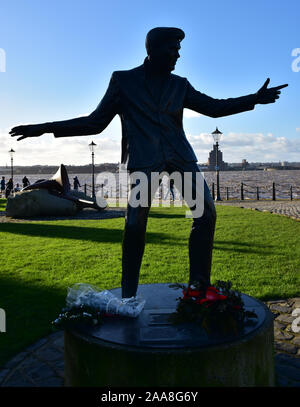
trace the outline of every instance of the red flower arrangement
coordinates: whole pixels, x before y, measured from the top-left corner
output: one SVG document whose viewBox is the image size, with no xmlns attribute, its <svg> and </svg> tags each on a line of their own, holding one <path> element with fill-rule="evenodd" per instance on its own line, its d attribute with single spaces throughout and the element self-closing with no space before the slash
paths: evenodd
<svg viewBox="0 0 300 407">
<path fill-rule="evenodd" d="M 175 313 L 171 314 L 171 322 L 176 323 L 193 322 L 200 325 L 209 332 L 219 333 L 224 334 L 229 333 L 233 333 L 237 334 L 248 318 L 255 318 L 258 316 L 252 311 L 246 311 L 240 293 L 231 289 L 232 285 L 231 281 L 217 281 L 214 286 L 204 287 L 200 283 L 196 282 L 187 286 L 180 284 L 173 284 L 169 286 L 176 289 L 181 288 L 183 297 L 178 298 L 179 301 Z"/>
</svg>

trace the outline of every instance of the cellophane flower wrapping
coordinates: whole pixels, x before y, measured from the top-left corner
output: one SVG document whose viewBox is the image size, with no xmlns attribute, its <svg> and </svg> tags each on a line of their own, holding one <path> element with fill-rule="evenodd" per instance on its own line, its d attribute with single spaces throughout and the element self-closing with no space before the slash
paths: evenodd
<svg viewBox="0 0 300 407">
<path fill-rule="evenodd" d="M 140 296 L 120 299 L 107 290 L 99 291 L 96 287 L 88 284 L 77 283 L 68 288 L 68 292 L 66 300 L 66 304 L 68 308 L 77 307 L 83 305 L 98 309 L 106 314 L 114 315 L 118 315 L 130 317 L 137 317 L 144 308 L 145 302 Z"/>
</svg>

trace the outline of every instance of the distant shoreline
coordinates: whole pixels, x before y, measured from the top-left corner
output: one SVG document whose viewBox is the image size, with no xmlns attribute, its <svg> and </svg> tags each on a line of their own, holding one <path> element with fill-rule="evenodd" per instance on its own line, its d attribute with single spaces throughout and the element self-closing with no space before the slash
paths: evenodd
<svg viewBox="0 0 300 407">
<path fill-rule="evenodd" d="M 60 165 L 54 166 L 41 165 L 29 166 L 20 166 L 14 165 L 13 169 L 14 175 L 29 175 L 50 174 L 54 174 L 58 169 Z M 91 174 L 91 163 L 90 165 L 78 166 L 69 165 L 65 165 L 68 174 Z M 118 171 L 118 164 L 112 163 L 107 163 L 103 164 L 95 164 L 95 172 L 111 172 L 113 173 Z M 11 166 L 5 167 L 0 167 L 0 174 L 7 175 L 11 174 Z"/>
<path fill-rule="evenodd" d="M 29 166 L 17 166 L 17 165 L 13 167 L 14 175 L 24 175 L 55 174 L 59 166 L 60 165 L 54 166 L 41 165 Z M 244 172 L 261 171 L 269 171 L 296 170 L 300 170 L 300 165 L 296 166 L 288 165 L 288 162 L 286 166 L 284 166 L 263 164 L 258 166 L 251 166 L 247 168 L 237 167 L 229 167 L 221 172 L 240 171 Z M 102 164 L 95 164 L 95 173 L 107 172 L 114 173 L 118 172 L 119 163 L 106 163 Z M 68 174 L 91 174 L 91 164 L 88 165 L 81 166 L 69 165 L 65 165 L 67 170 Z M 11 166 L 4 167 L 3 165 L 0 169 L 0 175 L 10 175 L 11 171 Z M 210 170 L 203 165 L 198 164 L 202 172 L 215 172 L 212 170 Z"/>
</svg>

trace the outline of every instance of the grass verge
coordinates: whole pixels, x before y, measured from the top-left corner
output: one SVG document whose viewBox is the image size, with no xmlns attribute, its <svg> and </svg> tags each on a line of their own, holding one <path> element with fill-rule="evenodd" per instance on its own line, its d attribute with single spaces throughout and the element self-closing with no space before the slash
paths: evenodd
<svg viewBox="0 0 300 407">
<path fill-rule="evenodd" d="M 65 303 L 67 288 L 77 282 L 83 282 L 97 285 L 101 289 L 108 289 L 120 286 L 121 276 L 121 245 L 124 223 L 123 218 L 100 220 L 29 221 L 22 223 L 0 223 L 0 232 L 2 260 L 0 271 L 0 307 L 6 311 L 7 332 L 0 334 L 0 366 L 15 354 L 41 337 L 51 333 L 50 323 L 57 315 Z M 218 279 L 233 281 L 233 287 L 245 293 L 264 300 L 299 296 L 300 247 L 299 242 L 300 223 L 285 217 L 238 208 L 217 206 L 218 215 L 214 245 L 212 273 L 212 283 Z M 152 208 L 148 222 L 145 251 L 140 274 L 140 284 L 166 282 L 188 282 L 188 239 L 192 220 L 184 217 L 185 208 Z"/>
</svg>

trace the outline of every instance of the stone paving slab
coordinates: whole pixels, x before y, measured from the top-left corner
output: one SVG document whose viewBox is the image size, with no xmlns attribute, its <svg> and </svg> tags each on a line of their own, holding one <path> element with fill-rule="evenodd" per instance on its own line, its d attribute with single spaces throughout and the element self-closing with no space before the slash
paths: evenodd
<svg viewBox="0 0 300 407">
<path fill-rule="evenodd" d="M 64 335 L 63 331 L 58 331 L 46 337 L 41 339 L 10 360 L 0 371 L 0 387 L 62 387 L 64 384 Z M 300 307 L 300 297 L 283 300 L 266 301 L 266 304 L 274 315 L 274 340 L 275 354 L 276 386 L 281 387 L 300 387 L 300 332 L 292 332 L 291 325 L 295 318 L 291 314 L 293 310 Z"/>
<path fill-rule="evenodd" d="M 255 210 L 273 213 L 282 215 L 290 217 L 297 220 L 300 220 L 300 200 L 286 201 L 281 200 L 273 201 L 262 201 L 236 200 L 234 201 L 228 201 L 216 202 L 217 205 L 224 205 L 233 206 Z"/>
</svg>

